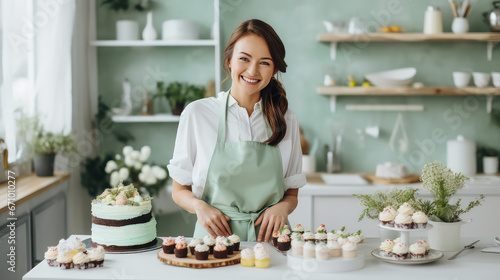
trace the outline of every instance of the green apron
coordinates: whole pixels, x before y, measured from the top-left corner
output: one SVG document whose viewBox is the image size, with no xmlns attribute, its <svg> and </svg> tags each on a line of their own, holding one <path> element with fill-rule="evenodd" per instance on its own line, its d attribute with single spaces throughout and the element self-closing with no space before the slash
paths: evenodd
<svg viewBox="0 0 500 280">
<path fill-rule="evenodd" d="M 226 135 L 227 105 L 230 93 L 228 92 L 221 108 L 216 146 L 209 166 L 205 188 L 201 199 L 219 210 L 230 218 L 229 225 L 233 234 L 237 234 L 242 241 L 257 241 L 257 236 L 260 226 L 256 228 L 254 222 L 264 210 L 282 200 L 285 192 L 285 186 L 282 165 L 282 159 L 278 146 L 271 146 L 257 141 L 248 141 L 225 143 Z M 197 220 L 193 237 L 202 238 L 209 234 Z M 268 138 L 271 134 L 271 130 L 264 116 Z"/>
</svg>

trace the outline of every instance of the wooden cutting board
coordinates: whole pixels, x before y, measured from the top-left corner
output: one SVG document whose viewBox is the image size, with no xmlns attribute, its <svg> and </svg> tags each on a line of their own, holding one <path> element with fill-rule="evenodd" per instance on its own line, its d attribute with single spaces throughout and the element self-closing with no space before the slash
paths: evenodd
<svg viewBox="0 0 500 280">
<path fill-rule="evenodd" d="M 234 252 L 233 255 L 228 255 L 228 258 L 222 259 L 217 259 L 211 254 L 209 255 L 208 260 L 196 260 L 195 256 L 190 254 L 188 251 L 188 256 L 185 258 L 178 258 L 173 254 L 165 254 L 161 248 L 157 255 L 159 260 L 167 264 L 176 266 L 192 268 L 212 268 L 232 265 L 240 263 L 241 258 L 240 257 L 240 251 Z"/>
<path fill-rule="evenodd" d="M 405 184 L 416 183 L 420 182 L 420 174 L 409 174 L 405 177 L 404 178 L 394 179 L 380 178 L 375 176 L 374 173 L 367 173 L 369 174 L 364 174 L 364 177 L 368 180 L 374 183 L 395 184 Z"/>
</svg>

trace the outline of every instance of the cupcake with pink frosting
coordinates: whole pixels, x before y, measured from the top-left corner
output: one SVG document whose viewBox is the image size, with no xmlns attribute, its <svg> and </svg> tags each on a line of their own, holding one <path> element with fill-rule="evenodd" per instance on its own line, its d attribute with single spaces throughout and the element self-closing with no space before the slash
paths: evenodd
<svg viewBox="0 0 500 280">
<path fill-rule="evenodd" d="M 214 257 L 214 258 L 221 259 L 226 258 L 228 257 L 228 253 L 227 248 L 223 243 L 219 241 L 220 242 L 216 242 L 213 253 Z"/>
<path fill-rule="evenodd" d="M 184 237 L 185 236 L 180 236 L 175 240 L 175 244 L 174 253 L 177 258 L 186 258 L 188 252 L 187 243 Z"/>
<path fill-rule="evenodd" d="M 392 257 L 393 255 L 392 250 L 395 244 L 396 243 L 391 240 L 387 239 L 383 242 L 382 242 L 379 248 L 380 250 L 380 255 L 386 257 Z"/>
<path fill-rule="evenodd" d="M 289 236 L 285 234 L 280 234 L 277 241 L 279 251 L 288 251 L 291 247 L 291 241 Z"/>
<path fill-rule="evenodd" d="M 174 238 L 168 237 L 163 240 L 162 245 L 163 252 L 166 254 L 174 254 L 175 242 Z"/>
<path fill-rule="evenodd" d="M 413 228 L 418 229 L 424 229 L 427 227 L 428 219 L 427 215 L 422 211 L 417 211 L 412 215 L 413 227 Z"/>
</svg>

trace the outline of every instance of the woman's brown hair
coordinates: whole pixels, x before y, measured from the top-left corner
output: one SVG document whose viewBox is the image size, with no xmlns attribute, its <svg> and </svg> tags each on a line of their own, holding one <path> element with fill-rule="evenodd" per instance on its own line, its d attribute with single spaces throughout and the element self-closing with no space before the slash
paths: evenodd
<svg viewBox="0 0 500 280">
<path fill-rule="evenodd" d="M 230 71 L 229 64 L 232 57 L 235 44 L 240 38 L 246 35 L 253 34 L 260 36 L 265 40 L 269 49 L 274 64 L 275 70 L 285 74 L 287 65 L 284 60 L 285 54 L 285 49 L 281 40 L 272 27 L 263 21 L 256 19 L 251 19 L 240 24 L 233 32 L 226 46 L 224 53 L 223 68 L 228 75 L 222 83 L 226 81 L 230 75 Z M 272 135 L 264 143 L 274 146 L 278 144 L 285 136 L 287 127 L 284 115 L 288 107 L 288 103 L 285 90 L 280 82 L 273 76 L 269 83 L 265 88 L 261 90 L 261 96 L 264 113 L 272 131 Z"/>
</svg>

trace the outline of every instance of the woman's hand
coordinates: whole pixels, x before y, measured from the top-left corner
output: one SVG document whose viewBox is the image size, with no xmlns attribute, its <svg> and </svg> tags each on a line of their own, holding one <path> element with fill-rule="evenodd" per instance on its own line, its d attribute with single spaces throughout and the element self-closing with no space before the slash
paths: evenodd
<svg viewBox="0 0 500 280">
<path fill-rule="evenodd" d="M 205 202 L 201 200 L 197 200 L 194 205 L 194 209 L 197 216 L 198 221 L 207 231 L 210 235 L 215 236 L 228 236 L 232 234 L 228 222 L 230 218 L 219 210 L 209 205 Z"/>
<path fill-rule="evenodd" d="M 264 236 L 265 242 L 268 242 L 273 232 L 277 231 L 283 227 L 286 223 L 289 212 L 289 208 L 287 204 L 282 202 L 280 202 L 266 209 L 259 217 L 255 222 L 255 226 L 261 225 L 257 240 L 260 243 Z"/>
</svg>

